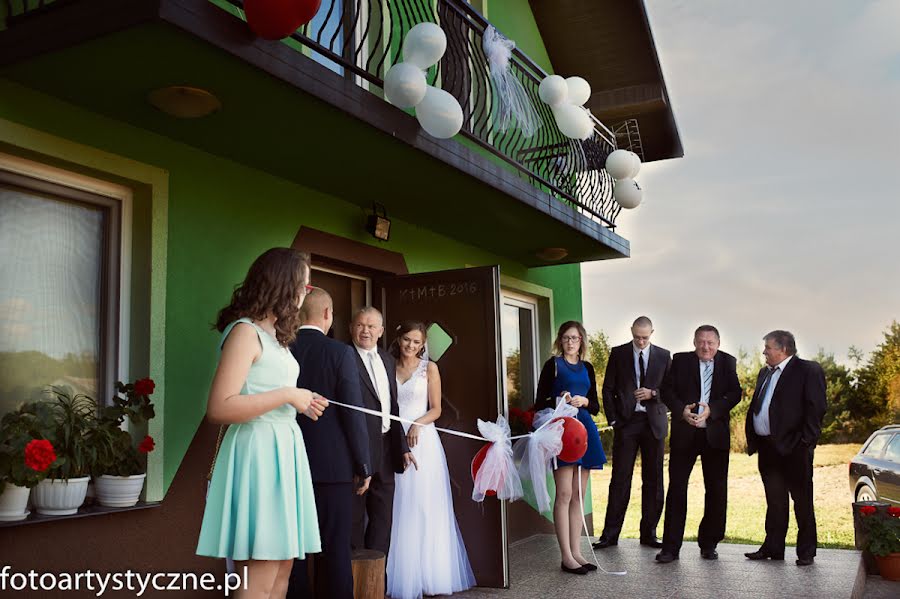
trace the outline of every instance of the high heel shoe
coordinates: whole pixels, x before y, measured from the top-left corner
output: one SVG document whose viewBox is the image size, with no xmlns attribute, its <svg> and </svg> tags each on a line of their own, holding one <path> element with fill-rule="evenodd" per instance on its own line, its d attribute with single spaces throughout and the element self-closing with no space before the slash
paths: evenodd
<svg viewBox="0 0 900 599">
<path fill-rule="evenodd" d="M 561 564 L 561 570 L 568 573 L 580 575 L 585 575 L 589 571 L 584 566 L 580 566 L 577 568 L 570 568 L 566 567 L 562 562 Z"/>
</svg>

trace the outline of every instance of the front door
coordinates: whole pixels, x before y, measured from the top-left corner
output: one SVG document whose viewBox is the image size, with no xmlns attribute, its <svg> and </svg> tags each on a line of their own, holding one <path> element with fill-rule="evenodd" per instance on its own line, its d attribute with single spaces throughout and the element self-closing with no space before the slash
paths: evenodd
<svg viewBox="0 0 900 599">
<path fill-rule="evenodd" d="M 385 318 L 385 344 L 389 345 L 400 322 L 404 320 L 423 321 L 428 328 L 428 345 L 431 359 L 439 365 L 442 383 L 442 415 L 435 425 L 478 435 L 476 419 L 494 421 L 502 411 L 501 362 L 499 323 L 499 267 L 479 267 L 399 276 L 377 280 L 375 284 L 376 304 L 379 299 Z M 441 440 L 447 457 L 455 510 L 478 586 L 508 587 L 508 567 L 506 548 L 506 505 L 490 496 L 481 504 L 472 500 L 471 460 L 484 443 L 441 433 Z"/>
</svg>

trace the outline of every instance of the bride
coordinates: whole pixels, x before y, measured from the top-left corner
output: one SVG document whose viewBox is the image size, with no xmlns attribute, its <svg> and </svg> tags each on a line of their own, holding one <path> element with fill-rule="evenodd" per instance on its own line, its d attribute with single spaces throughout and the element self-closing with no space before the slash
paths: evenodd
<svg viewBox="0 0 900 599">
<path fill-rule="evenodd" d="M 419 467 L 396 475 L 391 539 L 387 562 L 387 594 L 394 599 L 413 599 L 428 595 L 448 594 L 465 590 L 476 584 L 454 512 L 450 483 L 445 454 L 438 434 L 433 423 L 441 415 L 441 382 L 437 365 L 423 357 L 425 352 L 426 328 L 421 322 L 403 322 L 389 351 L 397 358 L 398 400 L 401 418 L 414 421 L 423 426 L 404 424 L 410 449 Z"/>
</svg>

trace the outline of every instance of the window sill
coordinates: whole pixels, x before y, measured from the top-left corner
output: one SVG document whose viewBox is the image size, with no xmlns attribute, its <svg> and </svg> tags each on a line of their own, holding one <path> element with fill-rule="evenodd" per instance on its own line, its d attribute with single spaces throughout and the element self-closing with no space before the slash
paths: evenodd
<svg viewBox="0 0 900 599">
<path fill-rule="evenodd" d="M 6 528 L 36 524 L 47 522 L 82 518 L 109 514 L 154 508 L 162 506 L 162 502 L 139 502 L 134 506 L 121 508 L 105 507 L 98 505 L 90 505 L 82 506 L 75 514 L 56 516 L 41 515 L 34 511 L 24 520 L 9 522 L 0 522 L 0 528 Z"/>
</svg>

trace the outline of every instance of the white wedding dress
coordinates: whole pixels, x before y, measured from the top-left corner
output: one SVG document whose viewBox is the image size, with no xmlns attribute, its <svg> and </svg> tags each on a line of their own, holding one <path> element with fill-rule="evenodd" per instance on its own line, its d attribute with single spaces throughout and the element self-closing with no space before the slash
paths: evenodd
<svg viewBox="0 0 900 599">
<path fill-rule="evenodd" d="M 475 585 L 475 580 L 455 515 L 445 454 L 438 433 L 432 423 L 421 428 L 417 445 L 410 450 L 418 463 L 418 470 L 411 466 L 402 474 L 396 474 L 391 539 L 387 562 L 387 594 L 394 599 L 415 599 L 427 595 L 449 594 L 469 589 Z M 428 411 L 427 382 L 427 360 L 422 360 L 411 378 L 402 385 L 398 379 L 398 401 L 401 418 L 416 420 Z M 403 423 L 405 431 L 412 425 Z"/>
</svg>

